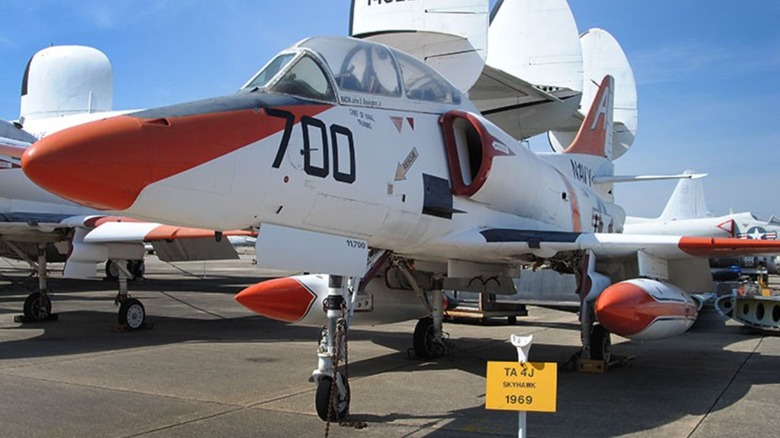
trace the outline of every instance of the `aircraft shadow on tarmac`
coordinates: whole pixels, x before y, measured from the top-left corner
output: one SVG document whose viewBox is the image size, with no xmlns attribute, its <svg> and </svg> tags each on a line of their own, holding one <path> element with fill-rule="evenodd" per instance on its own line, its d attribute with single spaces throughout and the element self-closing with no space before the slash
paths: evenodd
<svg viewBox="0 0 780 438">
<path fill-rule="evenodd" d="M 637 357 L 629 366 L 614 368 L 605 374 L 558 373 L 558 414 L 529 413 L 529 429 L 532 435 L 551 436 L 566 435 L 577 429 L 580 436 L 613 436 L 650 430 L 690 416 L 699 416 L 729 408 L 743 398 L 754 386 L 780 384 L 780 358 L 755 351 L 731 351 L 730 345 L 755 337 L 736 326 L 728 325 L 713 310 L 704 312 L 690 331 L 674 340 L 642 343 L 615 338 L 613 352 Z M 153 316 L 154 329 L 130 333 L 112 333 L 107 328 L 116 321 L 113 306 L 105 311 L 81 310 L 63 312 L 59 321 L 6 328 L 11 333 L 17 330 L 42 329 L 42 333 L 31 338 L 5 341 L 0 352 L 0 360 L 62 356 L 196 341 L 215 342 L 245 342 L 257 344 L 298 341 L 316 343 L 319 328 L 291 326 L 257 316 L 244 316 L 201 318 Z M 408 358 L 408 351 L 411 346 L 411 323 L 396 331 L 384 331 L 354 327 L 350 332 L 351 348 L 350 379 L 359 379 L 383 373 L 431 372 L 454 369 L 482 377 L 488 361 L 515 361 L 517 352 L 509 343 L 495 338 L 455 338 L 451 340 L 454 347 L 450 355 L 436 360 L 422 361 Z M 448 436 L 462 432 L 465 436 L 471 431 L 509 433 L 516 427 L 517 416 L 513 412 L 487 411 L 483 405 L 431 416 L 414 414 L 414 403 L 410 403 L 410 411 L 379 415 L 353 411 L 353 418 L 371 423 L 386 423 L 406 418 L 427 419 L 434 424 L 446 418 L 451 419 L 443 429 L 431 430 L 430 436 Z M 259 280 L 252 278 L 211 276 L 207 290 L 201 279 L 166 281 L 150 280 L 133 284 L 132 290 L 156 292 L 205 290 L 233 295 L 245 285 Z M 82 296 L 81 291 L 95 291 L 95 283 L 54 280 L 52 286 L 69 292 L 56 295 L 55 302 L 82 300 L 87 303 L 114 300 L 108 285 L 106 296 Z M 578 349 L 577 345 L 566 346 L 537 343 L 531 350 L 532 361 L 565 363 Z M 17 313 L 26 293 L 13 285 L 0 286 L 0 313 Z M 360 347 L 355 342 L 366 341 L 391 350 L 370 358 L 361 359 Z M 577 331 L 575 323 L 534 323 L 521 320 L 522 325 Z M 144 299 L 152 309 L 162 301 L 146 295 Z M 270 359 L 257 356 L 246 360 L 265 361 Z M 425 403 L 425 398 L 418 398 L 416 403 Z"/>
</svg>

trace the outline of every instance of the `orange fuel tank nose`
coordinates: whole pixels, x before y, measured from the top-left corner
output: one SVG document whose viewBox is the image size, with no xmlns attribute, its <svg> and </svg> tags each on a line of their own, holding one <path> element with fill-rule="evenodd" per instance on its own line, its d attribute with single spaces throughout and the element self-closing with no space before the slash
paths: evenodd
<svg viewBox="0 0 780 438">
<path fill-rule="evenodd" d="M 235 300 L 250 310 L 266 317 L 285 322 L 298 322 L 308 314 L 317 296 L 303 284 L 294 278 L 278 278 L 259 283 L 244 289 L 236 295 Z"/>
</svg>

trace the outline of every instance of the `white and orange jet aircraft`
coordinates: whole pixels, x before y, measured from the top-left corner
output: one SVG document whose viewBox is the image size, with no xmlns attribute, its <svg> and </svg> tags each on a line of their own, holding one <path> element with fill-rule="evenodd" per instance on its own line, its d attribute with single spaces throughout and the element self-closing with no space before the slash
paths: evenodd
<svg viewBox="0 0 780 438">
<path fill-rule="evenodd" d="M 536 154 L 482 116 L 465 95 L 432 68 L 416 58 L 382 44 L 345 37 L 307 38 L 276 56 L 237 94 L 113 117 L 60 131 L 32 145 L 21 159 L 25 173 L 41 187 L 77 203 L 156 221 L 219 230 L 258 226 L 257 256 L 259 266 L 329 275 L 304 275 L 262 282 L 239 293 L 237 300 L 256 312 L 289 322 L 329 324 L 320 345 L 318 367 L 314 372 L 317 412 L 323 420 L 345 416 L 349 407 L 349 384 L 337 369 L 343 340 L 339 328 L 370 314 L 390 320 L 425 312 L 414 333 L 415 352 L 422 358 L 442 354 L 442 289 L 501 294 L 515 293 L 513 279 L 521 265 L 546 263 L 558 271 L 577 274 L 581 309 L 583 358 L 608 358 L 610 332 L 633 339 L 658 339 L 684 332 L 695 321 L 697 308 L 688 293 L 711 289 L 707 257 L 717 254 L 780 253 L 780 242 L 773 241 L 622 234 L 625 213 L 612 197 L 611 127 L 613 78 L 606 76 L 575 141 L 562 153 Z"/>
</svg>

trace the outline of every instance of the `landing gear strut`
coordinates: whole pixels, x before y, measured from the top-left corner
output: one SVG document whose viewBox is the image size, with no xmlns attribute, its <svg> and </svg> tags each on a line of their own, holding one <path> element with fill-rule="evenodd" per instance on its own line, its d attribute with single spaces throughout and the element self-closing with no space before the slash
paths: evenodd
<svg viewBox="0 0 780 438">
<path fill-rule="evenodd" d="M 338 371 L 339 361 L 347 359 L 347 342 L 346 338 L 347 326 L 345 297 L 348 289 L 343 277 L 331 275 L 329 279 L 329 294 L 323 303 L 328 319 L 328 327 L 322 331 L 318 352 L 318 367 L 312 374 L 312 378 L 317 386 L 315 398 L 315 406 L 318 416 L 324 421 L 328 422 L 346 418 L 349 412 L 350 394 L 347 374 L 343 374 Z M 356 289 L 353 295 L 357 295 Z"/>
<path fill-rule="evenodd" d="M 37 263 L 29 258 L 27 255 L 11 242 L 6 242 L 7 245 L 32 267 L 37 270 L 38 278 L 38 291 L 29 294 L 25 300 L 23 307 L 23 315 L 17 316 L 14 321 L 25 323 L 30 323 L 48 321 L 53 321 L 57 319 L 57 315 L 52 313 L 52 304 L 48 292 L 48 287 L 47 283 L 48 277 L 46 251 L 46 244 L 41 244 L 38 246 Z"/>
<path fill-rule="evenodd" d="M 124 262 L 127 269 L 132 275 L 132 279 L 139 279 L 143 278 L 145 271 L 145 264 L 143 259 L 139 260 L 130 260 Z M 105 262 L 105 269 L 106 279 L 110 281 L 117 281 L 119 278 L 119 269 L 116 262 L 115 262 L 110 259 Z"/>
<path fill-rule="evenodd" d="M 590 358 L 596 360 L 602 360 L 608 364 L 611 360 L 611 340 L 610 333 L 600 325 L 596 324 L 592 329 L 590 339 Z"/>
<path fill-rule="evenodd" d="M 135 277 L 128 269 L 132 264 L 125 260 L 110 260 L 117 271 L 117 276 L 119 284 L 119 288 L 115 303 L 119 304 L 118 319 L 118 323 L 120 327 L 130 330 L 137 330 L 147 327 L 145 309 L 140 300 L 129 297 L 127 284 L 128 280 Z M 107 263 L 107 272 L 108 270 L 108 261 Z"/>
</svg>

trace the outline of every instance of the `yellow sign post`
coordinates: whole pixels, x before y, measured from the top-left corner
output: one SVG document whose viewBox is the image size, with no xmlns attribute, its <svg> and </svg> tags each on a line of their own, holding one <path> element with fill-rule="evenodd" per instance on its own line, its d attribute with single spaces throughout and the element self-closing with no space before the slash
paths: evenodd
<svg viewBox="0 0 780 438">
<path fill-rule="evenodd" d="M 518 411 L 518 438 L 524 438 L 526 433 L 526 411 L 555 412 L 557 399 L 557 363 L 531 363 L 527 361 L 533 337 L 512 335 L 510 341 L 517 348 L 518 356 L 518 362 L 488 362 L 486 384 L 486 409 L 511 410 Z"/>
<path fill-rule="evenodd" d="M 487 369 L 486 409 L 546 412 L 556 412 L 557 376 L 557 363 L 511 362 L 488 362 Z"/>
</svg>

